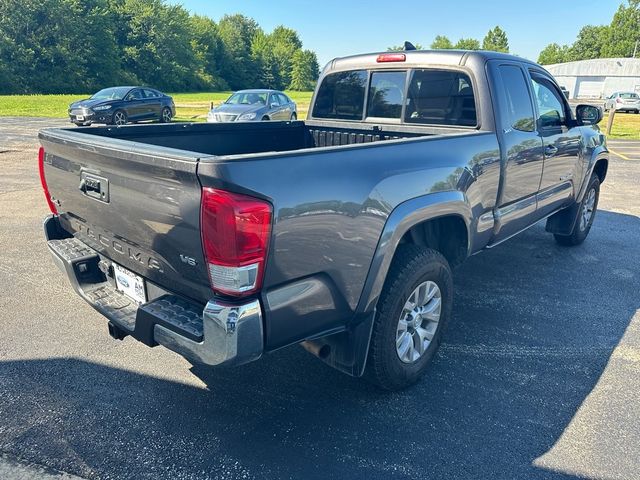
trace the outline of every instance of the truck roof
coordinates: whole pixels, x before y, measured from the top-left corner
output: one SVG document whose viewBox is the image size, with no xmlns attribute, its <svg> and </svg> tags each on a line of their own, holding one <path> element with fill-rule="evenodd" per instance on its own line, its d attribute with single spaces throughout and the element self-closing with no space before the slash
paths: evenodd
<svg viewBox="0 0 640 480">
<path fill-rule="evenodd" d="M 465 65 L 468 60 L 474 59 L 483 63 L 492 59 L 501 59 L 515 61 L 533 65 L 537 65 L 532 61 L 512 55 L 492 51 L 478 50 L 411 50 L 391 52 L 389 51 L 355 55 L 351 56 L 336 58 L 330 61 L 326 66 L 324 71 L 361 69 L 376 65 L 380 67 L 397 68 L 401 65 L 408 66 L 425 65 L 425 64 L 448 65 L 454 66 L 459 65 Z M 407 59 L 403 62 L 378 63 L 377 59 L 379 55 L 394 53 L 405 54 Z"/>
</svg>

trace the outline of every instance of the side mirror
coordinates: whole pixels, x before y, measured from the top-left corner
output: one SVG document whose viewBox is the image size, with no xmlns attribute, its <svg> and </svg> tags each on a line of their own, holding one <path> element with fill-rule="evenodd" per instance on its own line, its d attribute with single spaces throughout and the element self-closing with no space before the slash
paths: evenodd
<svg viewBox="0 0 640 480">
<path fill-rule="evenodd" d="M 585 104 L 581 104 L 576 107 L 576 118 L 579 125 L 596 125 L 602 120 L 603 116 L 603 112 L 601 107 Z"/>
<path fill-rule="evenodd" d="M 280 105 L 276 103 L 272 103 L 270 104 L 270 108 L 273 108 L 271 109 L 279 107 Z"/>
</svg>

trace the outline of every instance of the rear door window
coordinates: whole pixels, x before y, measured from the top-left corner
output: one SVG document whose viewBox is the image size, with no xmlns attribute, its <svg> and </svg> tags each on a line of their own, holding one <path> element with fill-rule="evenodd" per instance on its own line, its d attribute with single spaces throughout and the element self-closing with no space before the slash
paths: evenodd
<svg viewBox="0 0 640 480">
<path fill-rule="evenodd" d="M 512 65 L 501 65 L 499 68 L 500 75 L 503 84 L 504 92 L 502 109 L 502 113 L 505 125 L 520 131 L 531 132 L 535 131 L 535 125 L 533 107 L 525 78 L 524 73 L 518 66 Z"/>
<path fill-rule="evenodd" d="M 318 92 L 314 107 L 313 114 L 314 118 L 326 118 L 350 120 L 362 120 L 364 107 L 365 93 L 367 82 L 367 70 L 359 70 L 334 73 L 326 76 L 321 85 Z"/>
<path fill-rule="evenodd" d="M 413 70 L 409 88 L 404 122 L 434 125 L 461 126 L 477 126 L 477 117 L 474 93 L 472 83 L 469 77 L 464 72 L 425 69 L 425 70 Z"/>
<path fill-rule="evenodd" d="M 400 119 L 404 101 L 406 77 L 406 71 L 398 72 L 372 72 L 368 98 L 368 117 L 391 118 Z"/>
</svg>

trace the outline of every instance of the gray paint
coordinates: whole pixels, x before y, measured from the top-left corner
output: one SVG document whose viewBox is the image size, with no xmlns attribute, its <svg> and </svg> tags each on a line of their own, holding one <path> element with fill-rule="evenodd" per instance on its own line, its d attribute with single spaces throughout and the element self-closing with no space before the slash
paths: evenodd
<svg viewBox="0 0 640 480">
<path fill-rule="evenodd" d="M 510 153 L 510 147 L 532 140 L 543 146 L 546 140 L 535 134 L 509 139 L 494 100 L 499 96 L 488 61 L 517 63 L 528 70 L 536 65 L 504 54 L 453 52 L 407 52 L 407 64 L 375 64 L 375 55 L 335 60 L 325 71 L 366 67 L 446 66 L 467 71 L 474 83 L 480 126 L 476 129 L 373 124 L 365 122 L 306 122 L 235 125 L 174 125 L 87 130 L 83 133 L 54 130 L 40 133 L 41 141 L 55 161 L 46 167 L 54 195 L 92 220 L 109 227 L 160 256 L 169 273 L 165 278 L 151 277 L 154 272 L 126 263 L 128 267 L 204 304 L 210 295 L 203 265 L 186 273 L 171 255 L 184 252 L 203 262 L 198 225 L 200 185 L 223 188 L 268 200 L 274 207 L 273 229 L 261 300 L 264 308 L 265 350 L 270 350 L 301 341 L 346 332 L 345 348 L 356 350 L 355 358 L 340 361 L 340 368 L 358 375 L 363 369 L 372 315 L 395 249 L 406 231 L 418 223 L 446 215 L 461 217 L 468 230 L 468 252 L 469 256 L 506 239 L 578 199 L 597 159 L 606 159 L 607 149 L 597 127 L 574 127 L 580 139 L 559 156 L 543 159 L 537 151 L 520 159 Z M 81 201 L 75 183 L 82 167 L 92 168 L 94 174 L 108 177 L 114 203 L 109 217 L 104 206 Z M 174 150 L 170 145 L 190 146 L 201 154 Z M 145 221 L 163 226 L 155 231 Z M 573 174 L 562 180 L 567 167 Z M 564 142 L 561 134 L 553 142 Z"/>
</svg>

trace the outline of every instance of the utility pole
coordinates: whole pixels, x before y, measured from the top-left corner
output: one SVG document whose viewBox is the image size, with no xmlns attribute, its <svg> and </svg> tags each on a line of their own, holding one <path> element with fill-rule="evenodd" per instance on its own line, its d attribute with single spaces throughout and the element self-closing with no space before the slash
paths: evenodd
<svg viewBox="0 0 640 480">
<path fill-rule="evenodd" d="M 633 57 L 634 58 L 636 58 L 636 56 L 638 45 L 638 40 L 636 40 L 634 48 Z"/>
</svg>

